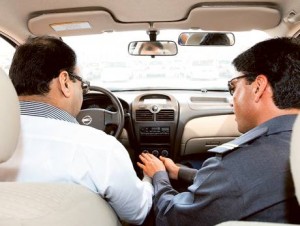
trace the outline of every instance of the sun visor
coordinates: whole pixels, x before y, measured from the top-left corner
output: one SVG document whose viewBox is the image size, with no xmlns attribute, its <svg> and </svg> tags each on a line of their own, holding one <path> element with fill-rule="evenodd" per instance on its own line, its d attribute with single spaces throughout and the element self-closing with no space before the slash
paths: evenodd
<svg viewBox="0 0 300 226">
<path fill-rule="evenodd" d="M 154 27 L 158 29 L 167 28 L 194 29 L 200 29 L 210 31 L 243 31 L 255 29 L 264 30 L 272 28 L 278 26 L 281 20 L 281 14 L 278 9 L 264 6 L 253 6 L 255 5 L 247 6 L 230 6 L 226 5 L 220 6 L 202 6 L 201 7 L 193 8 L 190 12 L 186 20 L 184 20 L 172 23 L 165 23 L 163 22 L 154 24 Z"/>
<path fill-rule="evenodd" d="M 129 23 L 122 23 L 115 20 L 109 12 L 102 10 L 97 11 L 87 11 L 75 12 L 53 13 L 44 13 L 38 16 L 31 18 L 28 22 L 28 28 L 32 34 L 37 35 L 44 35 L 67 36 L 74 35 L 93 34 L 105 32 L 118 31 L 128 30 L 129 28 L 135 30 L 149 30 L 149 23 L 137 23 L 133 24 Z"/>
</svg>

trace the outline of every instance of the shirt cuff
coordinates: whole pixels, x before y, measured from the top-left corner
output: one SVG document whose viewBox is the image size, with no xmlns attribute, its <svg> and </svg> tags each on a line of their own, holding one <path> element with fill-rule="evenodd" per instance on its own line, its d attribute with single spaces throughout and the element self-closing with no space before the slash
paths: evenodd
<svg viewBox="0 0 300 226">
<path fill-rule="evenodd" d="M 153 183 L 156 183 L 160 181 L 167 181 L 165 182 L 170 183 L 169 176 L 168 178 L 168 173 L 165 171 L 160 171 L 156 172 L 153 176 Z"/>
<path fill-rule="evenodd" d="M 195 177 L 198 170 L 196 169 L 184 167 L 180 167 L 178 174 L 178 180 L 181 181 L 191 184 L 193 183 Z"/>
</svg>

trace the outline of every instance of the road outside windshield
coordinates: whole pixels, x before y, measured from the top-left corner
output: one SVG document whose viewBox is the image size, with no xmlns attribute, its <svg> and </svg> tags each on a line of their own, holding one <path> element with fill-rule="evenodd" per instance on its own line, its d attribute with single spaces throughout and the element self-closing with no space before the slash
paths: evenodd
<svg viewBox="0 0 300 226">
<path fill-rule="evenodd" d="M 98 35 L 71 37 L 65 37 L 62 39 L 75 50 L 78 57 L 78 65 L 80 66 L 82 77 L 90 81 L 92 85 L 101 86 L 113 90 L 164 89 L 196 89 L 219 90 L 227 90 L 227 81 L 234 76 L 234 71 L 231 63 L 232 59 L 241 52 L 259 41 L 269 38 L 265 33 L 255 31 L 246 33 L 235 33 L 235 46 L 178 46 L 178 54 L 175 56 L 159 56 L 152 58 L 149 56 L 132 56 L 128 54 L 128 45 L 130 41 L 146 40 L 150 40 L 145 31 L 136 32 L 106 33 Z M 171 40 L 177 42 L 179 34 L 183 31 L 161 31 L 156 40 Z"/>
</svg>

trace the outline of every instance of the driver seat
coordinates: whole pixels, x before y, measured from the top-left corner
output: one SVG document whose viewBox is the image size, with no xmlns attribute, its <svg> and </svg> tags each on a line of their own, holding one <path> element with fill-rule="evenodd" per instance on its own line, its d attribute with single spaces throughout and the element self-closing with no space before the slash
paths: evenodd
<svg viewBox="0 0 300 226">
<path fill-rule="evenodd" d="M 91 226 L 98 226 L 102 225 L 109 226 L 120 226 L 121 224 L 113 210 L 107 202 L 95 193 L 82 186 L 73 184 L 53 183 L 32 183 L 10 182 L 0 182 L 0 225 L 11 226 L 54 226 L 80 226 L 84 225 Z M 19 104 L 16 92 L 10 80 L 3 70 L 0 67 L 0 99 L 1 103 L 0 116 L 2 123 L 0 127 L 0 163 L 7 161 L 13 154 L 17 144 L 20 127 L 20 119 Z"/>
</svg>

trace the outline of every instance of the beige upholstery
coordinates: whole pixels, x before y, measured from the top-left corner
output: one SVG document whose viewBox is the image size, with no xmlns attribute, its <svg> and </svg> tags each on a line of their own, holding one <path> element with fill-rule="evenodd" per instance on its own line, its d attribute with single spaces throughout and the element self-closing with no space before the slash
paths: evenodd
<svg viewBox="0 0 300 226">
<path fill-rule="evenodd" d="M 41 183 L 28 183 L 6 182 L 0 182 L 0 225 L 7 226 L 83 226 L 114 226 L 121 225 L 115 213 L 108 203 L 99 196 L 82 186 L 73 184 L 53 183 L 49 184 Z M 20 116 L 17 95 L 11 82 L 2 70 L 0 70 L 0 98 L 1 102 L 0 115 L 1 120 L 0 133 L 0 162 L 6 161 L 13 153 L 17 142 L 20 125 Z"/>
<path fill-rule="evenodd" d="M 5 161 L 9 159 L 13 153 L 15 149 L 19 133 L 20 120 L 19 117 L 19 104 L 16 92 L 11 82 L 5 73 L 0 67 L 0 102 L 1 106 L 0 111 L 0 117 L 1 121 L 0 130 L 0 163 Z"/>
<path fill-rule="evenodd" d="M 296 192 L 296 196 L 298 200 L 299 205 L 300 203 L 300 116 L 298 116 L 294 125 L 292 136 L 291 147 L 291 153 L 290 158 L 292 174 L 294 182 Z"/>
<path fill-rule="evenodd" d="M 0 184 L 0 225 L 7 226 L 81 226 L 116 226 L 120 224 L 112 208 L 102 199 L 96 194 L 84 187 L 79 185 L 69 184 L 58 184 L 26 183 L 4 182 Z"/>
</svg>

